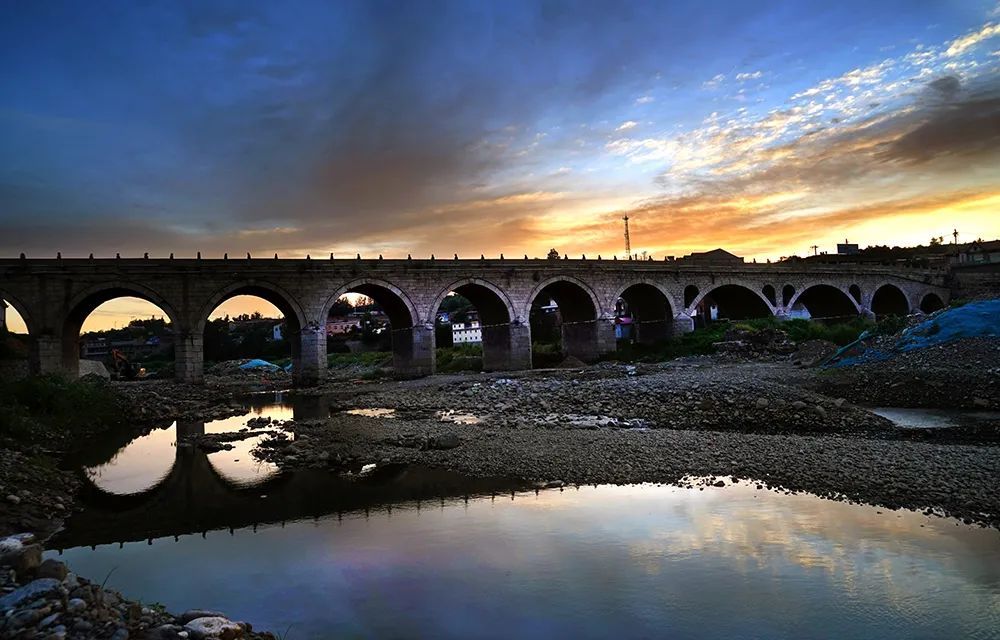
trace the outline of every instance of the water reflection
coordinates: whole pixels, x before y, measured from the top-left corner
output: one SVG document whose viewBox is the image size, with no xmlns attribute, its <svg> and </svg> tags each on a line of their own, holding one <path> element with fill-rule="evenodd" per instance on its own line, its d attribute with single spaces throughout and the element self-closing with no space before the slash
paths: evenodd
<svg viewBox="0 0 1000 640">
<path fill-rule="evenodd" d="M 874 407 L 871 411 L 893 422 L 898 426 L 906 428 L 947 428 L 967 426 L 983 426 L 993 424 L 1000 425 L 1000 412 L 983 410 L 939 409 L 887 407 Z"/>
<path fill-rule="evenodd" d="M 66 551 L 71 566 L 85 575 L 104 575 L 117 566 L 108 582 L 134 596 L 179 610 L 195 606 L 221 609 L 260 628 L 283 630 L 293 624 L 295 638 L 356 637 L 819 637 L 987 637 L 1000 627 L 1000 534 L 910 512 L 881 512 L 874 508 L 738 486 L 700 490 L 646 485 L 556 490 L 443 503 L 412 502 L 304 522 L 153 542 Z"/>
</svg>

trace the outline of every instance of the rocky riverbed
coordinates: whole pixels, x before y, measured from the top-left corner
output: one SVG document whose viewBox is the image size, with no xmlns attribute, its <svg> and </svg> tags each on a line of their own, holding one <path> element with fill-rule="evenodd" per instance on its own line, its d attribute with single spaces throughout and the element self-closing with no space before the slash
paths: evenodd
<svg viewBox="0 0 1000 640">
<path fill-rule="evenodd" d="M 847 399 L 819 394 L 816 373 L 785 363 L 724 364 L 707 358 L 695 362 L 643 367 L 606 365 L 575 371 L 526 373 L 518 376 L 453 377 L 367 386 L 347 393 L 331 390 L 335 410 L 329 418 L 293 422 L 259 446 L 255 454 L 286 468 L 331 467 L 354 473 L 368 464 L 407 463 L 441 466 L 475 476 L 511 475 L 540 482 L 593 483 L 678 482 L 688 476 L 737 476 L 779 487 L 891 507 L 925 509 L 992 526 L 1000 526 L 1000 498 L 994 489 L 1000 468 L 995 426 L 972 441 L 943 434 L 924 442 L 922 432 L 902 429 Z"/>
<path fill-rule="evenodd" d="M 864 408 L 870 405 L 1000 408 L 1000 343 L 994 339 L 974 339 L 834 372 L 811 368 L 823 355 L 797 353 L 756 359 L 734 352 L 651 365 L 604 364 L 576 369 L 529 371 L 512 374 L 458 374 L 407 381 L 334 381 L 300 395 L 321 396 L 319 417 L 269 424 L 251 420 L 241 432 L 191 437 L 185 443 L 215 451 L 270 429 L 254 454 L 289 470 L 318 467 L 349 475 L 365 474 L 381 465 L 407 463 L 451 469 L 475 477 L 511 477 L 545 486 L 610 483 L 725 483 L 724 478 L 744 478 L 772 487 L 895 508 L 910 508 L 1000 528 L 1000 497 L 995 488 L 1000 472 L 1000 425 L 988 423 L 974 432 L 901 429 Z M 44 565 L 31 534 L 44 541 L 74 509 L 78 478 L 57 465 L 67 443 L 0 450 L 0 534 L 27 533 L 3 542 L 0 578 L 0 636 L 16 638 L 100 638 L 271 637 L 208 611 L 173 615 L 156 607 L 128 601 L 50 562 Z M 246 412 L 241 396 L 251 391 L 281 388 L 275 381 L 189 386 L 168 381 L 113 384 L 137 434 L 173 419 L 207 421 Z"/>
</svg>

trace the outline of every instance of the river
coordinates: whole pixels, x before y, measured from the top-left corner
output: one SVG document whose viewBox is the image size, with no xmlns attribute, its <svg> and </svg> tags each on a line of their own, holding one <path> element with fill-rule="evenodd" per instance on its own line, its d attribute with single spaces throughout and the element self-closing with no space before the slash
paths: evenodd
<svg viewBox="0 0 1000 640">
<path fill-rule="evenodd" d="M 126 442 L 99 443 L 79 461 L 81 474 L 89 479 L 85 510 L 72 518 L 55 542 L 71 569 L 146 602 L 159 602 L 174 611 L 208 607 L 295 640 L 334 637 L 672 637 L 789 638 L 812 637 L 995 637 L 1000 625 L 1000 531 L 963 525 L 956 520 L 760 489 L 748 482 L 696 488 L 656 485 L 573 487 L 537 491 L 507 478 L 471 480 L 442 470 L 388 465 L 346 478 L 320 469 L 286 474 L 249 456 L 252 440 L 237 442 L 237 449 L 208 454 L 175 444 L 178 430 L 230 431 L 255 416 L 285 419 L 316 407 L 297 407 L 283 398 L 261 397 L 248 405 L 248 415 L 201 425 L 172 425 Z"/>
</svg>

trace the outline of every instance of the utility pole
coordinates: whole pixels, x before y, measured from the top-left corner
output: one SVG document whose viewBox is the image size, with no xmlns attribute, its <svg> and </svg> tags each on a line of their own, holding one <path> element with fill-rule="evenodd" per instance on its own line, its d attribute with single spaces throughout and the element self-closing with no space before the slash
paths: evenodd
<svg viewBox="0 0 1000 640">
<path fill-rule="evenodd" d="M 955 245 L 957 245 L 958 237 L 959 233 L 956 228 L 955 230 L 954 228 L 952 235 L 953 235 L 953 241 Z"/>
<path fill-rule="evenodd" d="M 623 216 L 624 226 L 624 234 L 626 254 L 627 257 L 631 258 L 631 252 L 630 237 L 628 221 L 629 221 L 629 217 L 626 215 Z"/>
<path fill-rule="evenodd" d="M 818 255 L 818 245 L 815 245 L 815 244 L 810 247 L 811 248 L 814 250 L 814 256 Z"/>
</svg>

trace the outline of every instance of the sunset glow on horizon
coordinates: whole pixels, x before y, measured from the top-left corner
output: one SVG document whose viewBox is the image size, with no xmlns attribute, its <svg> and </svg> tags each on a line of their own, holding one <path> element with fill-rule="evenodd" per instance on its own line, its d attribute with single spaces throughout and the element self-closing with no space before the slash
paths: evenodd
<svg viewBox="0 0 1000 640">
<path fill-rule="evenodd" d="M 215 3 L 120 5 L 112 9 L 77 3 L 11 6 L 4 9 L 0 63 L 9 89 L 0 100 L 0 256 L 175 255 L 345 256 L 544 255 L 552 246 L 571 257 L 624 255 L 621 216 L 629 215 L 633 250 L 660 259 L 719 247 L 758 262 L 828 250 L 846 239 L 863 246 L 923 244 L 958 229 L 961 241 L 1000 238 L 1000 6 L 993 0 L 941 3 L 884 2 L 804 3 L 472 3 L 394 4 L 351 2 L 223 7 Z M 105 305 L 86 327 L 118 326 L 149 311 L 117 301 Z M 255 302 L 234 306 L 251 313 Z"/>
</svg>

